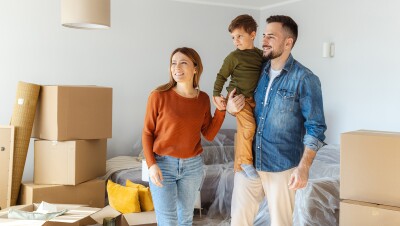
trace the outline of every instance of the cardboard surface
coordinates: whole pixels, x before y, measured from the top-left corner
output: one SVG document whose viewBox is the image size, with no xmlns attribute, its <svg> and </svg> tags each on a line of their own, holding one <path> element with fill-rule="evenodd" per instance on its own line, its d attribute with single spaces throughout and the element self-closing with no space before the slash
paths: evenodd
<svg viewBox="0 0 400 226">
<path fill-rule="evenodd" d="M 112 137 L 112 88 L 107 87 L 89 86 L 42 86 L 41 89 L 37 111 L 33 129 L 32 137 L 49 140 L 58 140 L 97 139 L 104 139 Z"/>
<path fill-rule="evenodd" d="M 400 133 L 361 130 L 341 134 L 340 175 L 341 179 L 340 188 L 340 198 L 386 205 L 393 206 L 400 206 L 400 178 L 399 174 L 400 170 Z"/>
<path fill-rule="evenodd" d="M 106 168 L 107 142 L 106 138 L 101 140 L 86 140 L 64 141 L 58 141 L 36 140 L 34 150 L 34 184 L 49 184 L 72 185 L 76 185 L 81 183 L 104 175 Z"/>
<path fill-rule="evenodd" d="M 376 226 L 380 225 L 385 226 L 400 226 L 400 208 L 394 207 L 354 201 L 348 200 L 344 200 L 340 202 L 340 226 Z"/>
<path fill-rule="evenodd" d="M 77 205 L 57 204 L 57 211 L 65 209 L 70 210 L 64 214 L 53 219 L 49 221 L 33 221 L 14 219 L 8 219 L 7 215 L 0 215 L 0 225 L 9 225 L 7 226 L 14 225 L 33 225 L 56 226 L 79 226 L 83 225 L 96 224 L 96 222 L 90 216 L 100 210 L 99 208 L 95 208 L 87 207 L 81 205 Z M 39 204 L 32 204 L 28 205 L 25 205 L 9 207 L 11 208 L 30 212 L 34 211 L 38 208 Z"/>
<path fill-rule="evenodd" d="M 0 184 L 0 209 L 5 209 L 11 205 L 11 197 L 12 175 L 13 164 L 14 132 L 14 126 L 0 126 Z"/>
<path fill-rule="evenodd" d="M 88 181 L 75 186 L 67 185 L 39 185 L 31 183 L 23 183 L 21 187 L 21 191 L 20 195 L 19 204 L 28 204 L 39 203 L 43 201 L 50 203 L 80 204 L 84 204 L 90 207 L 94 207 L 103 208 L 105 205 L 105 180 L 93 179 L 95 180 Z"/>
</svg>

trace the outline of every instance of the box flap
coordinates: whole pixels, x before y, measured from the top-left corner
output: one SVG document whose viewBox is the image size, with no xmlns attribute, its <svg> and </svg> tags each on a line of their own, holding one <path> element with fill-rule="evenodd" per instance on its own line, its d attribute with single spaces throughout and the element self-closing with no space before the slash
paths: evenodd
<svg viewBox="0 0 400 226">
<path fill-rule="evenodd" d="M 120 215 L 121 215 L 121 213 L 114 209 L 110 206 L 108 205 L 99 211 L 91 215 L 91 218 L 95 220 L 97 223 L 102 224 L 105 217 L 110 217 L 114 218 Z"/>
<path fill-rule="evenodd" d="M 156 215 L 154 211 L 147 211 L 149 212 L 131 213 L 127 214 L 123 214 L 123 218 L 125 218 L 128 225 L 150 225 L 155 224 L 157 223 L 156 219 Z"/>
</svg>

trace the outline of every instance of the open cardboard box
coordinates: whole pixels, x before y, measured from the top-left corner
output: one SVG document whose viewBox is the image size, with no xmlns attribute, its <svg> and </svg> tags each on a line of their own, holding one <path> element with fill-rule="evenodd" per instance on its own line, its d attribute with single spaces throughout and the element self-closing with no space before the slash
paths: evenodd
<svg viewBox="0 0 400 226">
<path fill-rule="evenodd" d="M 68 204 L 56 204 L 58 211 L 65 209 L 69 209 L 66 213 L 60 216 L 56 217 L 49 221 L 35 220 L 8 219 L 8 211 L 4 211 L 0 212 L 0 226 L 18 226 L 22 225 L 37 226 L 80 226 L 84 225 L 97 224 L 90 216 L 100 210 L 99 208 L 85 207 L 87 206 Z M 34 203 L 34 204 L 14 206 L 4 210 L 7 210 L 11 208 L 14 209 L 31 212 L 36 210 L 40 204 Z"/>
<path fill-rule="evenodd" d="M 49 221 L 31 220 L 8 219 L 8 209 L 0 210 L 0 226 L 23 226 L 21 225 L 30 226 L 79 226 L 95 224 L 102 224 L 105 217 L 111 217 L 116 218 L 116 226 L 157 226 L 155 212 L 153 211 L 136 213 L 122 214 L 111 207 L 107 206 L 102 209 L 98 208 L 87 207 L 83 205 L 63 204 L 56 204 L 57 210 L 68 209 L 68 212 Z M 36 203 L 32 204 L 9 207 L 11 208 L 26 211 L 34 211 L 38 208 L 39 204 Z"/>
<path fill-rule="evenodd" d="M 94 220 L 101 224 L 104 218 L 107 217 L 111 217 L 116 218 L 116 225 L 119 226 L 157 226 L 156 216 L 154 211 L 143 212 L 137 213 L 132 213 L 122 214 L 110 206 L 106 206 L 101 210 L 95 213 L 91 216 Z"/>
</svg>

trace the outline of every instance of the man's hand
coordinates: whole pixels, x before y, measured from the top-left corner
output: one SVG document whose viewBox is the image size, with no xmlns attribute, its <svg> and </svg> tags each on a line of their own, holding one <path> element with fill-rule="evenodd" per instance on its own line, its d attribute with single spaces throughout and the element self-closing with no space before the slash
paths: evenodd
<svg viewBox="0 0 400 226">
<path fill-rule="evenodd" d="M 288 185 L 290 189 L 295 190 L 303 188 L 307 186 L 309 175 L 309 170 L 316 155 L 316 151 L 313 150 L 307 147 L 306 146 L 301 160 L 298 166 L 292 173 L 290 177 Z"/>
<path fill-rule="evenodd" d="M 149 176 L 152 183 L 159 187 L 163 187 L 162 183 L 161 183 L 163 180 L 162 172 L 161 171 L 157 164 L 153 164 L 149 169 Z"/>
<path fill-rule="evenodd" d="M 245 99 L 244 95 L 240 94 L 241 95 L 234 96 L 236 91 L 236 88 L 229 93 L 228 100 L 227 104 L 226 109 L 231 115 L 235 115 L 242 110 L 245 104 Z"/>
<path fill-rule="evenodd" d="M 289 189 L 294 190 L 300 189 L 306 187 L 308 180 L 309 174 L 309 170 L 306 168 L 301 168 L 297 167 L 292 173 L 290 177 L 289 184 L 288 183 Z"/>
<path fill-rule="evenodd" d="M 226 100 L 222 95 L 220 96 L 214 96 L 212 100 L 213 100 L 213 104 L 217 107 L 218 110 L 222 111 L 226 110 Z"/>
</svg>

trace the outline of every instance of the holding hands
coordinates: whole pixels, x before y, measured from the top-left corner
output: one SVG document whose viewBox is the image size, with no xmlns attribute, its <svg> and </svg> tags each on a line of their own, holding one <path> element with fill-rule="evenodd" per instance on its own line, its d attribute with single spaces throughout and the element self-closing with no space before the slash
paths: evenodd
<svg viewBox="0 0 400 226">
<path fill-rule="evenodd" d="M 218 110 L 222 111 L 226 110 L 226 100 L 222 95 L 220 96 L 214 96 L 213 99 L 213 103 L 217 108 Z"/>
</svg>

